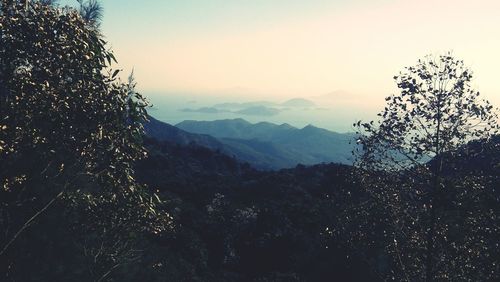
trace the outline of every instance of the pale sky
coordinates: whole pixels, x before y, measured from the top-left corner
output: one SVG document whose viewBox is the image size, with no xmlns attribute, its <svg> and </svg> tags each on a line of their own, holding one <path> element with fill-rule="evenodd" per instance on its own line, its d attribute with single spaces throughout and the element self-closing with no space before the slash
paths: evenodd
<svg viewBox="0 0 500 282">
<path fill-rule="evenodd" d="M 401 0 L 172 0 L 102 0 L 105 9 L 103 31 L 116 54 L 120 67 L 129 72 L 133 67 L 142 92 L 179 92 L 214 93 L 227 89 L 242 88 L 255 97 L 288 97 L 321 95 L 338 90 L 354 93 L 361 103 L 372 103 L 396 91 L 392 77 L 405 67 L 412 65 L 419 59 L 430 53 L 442 53 L 450 50 L 475 72 L 474 86 L 495 104 L 500 106 L 500 88 L 498 76 L 500 72 L 500 1 L 496 0 L 421 0 L 417 1 Z"/>
</svg>

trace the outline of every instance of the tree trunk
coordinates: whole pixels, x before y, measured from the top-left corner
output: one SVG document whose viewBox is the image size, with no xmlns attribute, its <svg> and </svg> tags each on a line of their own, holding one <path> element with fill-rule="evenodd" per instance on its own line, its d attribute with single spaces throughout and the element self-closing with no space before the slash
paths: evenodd
<svg viewBox="0 0 500 282">
<path fill-rule="evenodd" d="M 425 281 L 428 282 L 432 282 L 434 279 L 434 271 L 433 258 L 435 246 L 434 241 L 437 217 L 436 212 L 438 202 L 438 195 L 440 195 L 440 181 L 443 159 L 442 160 L 441 130 L 442 114 L 441 109 L 442 91 L 441 89 L 437 97 L 437 122 L 435 140 L 435 157 L 437 161 L 434 168 L 432 169 L 434 176 L 433 182 L 431 189 L 429 204 L 430 206 L 429 225 L 429 229 L 426 240 L 426 257 L 425 274 L 426 272 Z"/>
<path fill-rule="evenodd" d="M 430 206 L 429 229 L 427 236 L 426 243 L 426 267 L 425 265 L 426 270 L 425 281 L 428 282 L 433 282 L 433 262 L 434 248 L 435 226 L 436 222 L 435 199 L 436 189 L 435 191 L 436 185 L 433 189 L 430 202 Z"/>
</svg>

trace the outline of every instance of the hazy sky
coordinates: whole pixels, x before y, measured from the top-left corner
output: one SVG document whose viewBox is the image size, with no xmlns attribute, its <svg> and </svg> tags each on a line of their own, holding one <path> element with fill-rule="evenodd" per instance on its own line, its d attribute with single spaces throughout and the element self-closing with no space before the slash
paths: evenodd
<svg viewBox="0 0 500 282">
<path fill-rule="evenodd" d="M 497 105 L 500 105 L 500 1 L 496 0 L 399 0 L 156 0 L 102 0 L 105 11 L 103 30 L 116 54 L 122 68 L 129 71 L 133 66 L 142 92 L 170 92 L 175 91 L 209 93 L 239 88 L 260 98 L 269 95 L 275 97 L 313 96 L 341 90 L 357 94 L 360 103 L 371 103 L 394 91 L 393 76 L 428 53 L 441 53 L 450 50 L 474 70 L 476 88 Z"/>
</svg>

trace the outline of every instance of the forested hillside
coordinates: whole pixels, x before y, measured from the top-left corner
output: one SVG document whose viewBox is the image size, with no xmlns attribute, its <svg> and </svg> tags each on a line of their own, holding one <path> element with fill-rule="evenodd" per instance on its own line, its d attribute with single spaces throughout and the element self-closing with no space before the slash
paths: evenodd
<svg viewBox="0 0 500 282">
<path fill-rule="evenodd" d="M 364 256 L 353 251 L 336 237 L 340 230 L 336 230 L 348 210 L 353 199 L 359 200 L 364 197 L 357 186 L 351 183 L 352 167 L 334 164 L 309 167 L 301 166 L 294 169 L 272 172 L 260 172 L 220 154 L 200 147 L 184 147 L 148 140 L 147 146 L 151 156 L 138 164 L 138 179 L 158 190 L 159 195 L 169 199 L 168 211 L 177 219 L 175 232 L 156 242 L 161 248 L 155 247 L 155 254 L 162 266 L 157 269 L 175 281 L 189 277 L 201 281 L 330 281 L 336 279 L 347 281 L 375 281 L 379 279 L 365 260 Z"/>
<path fill-rule="evenodd" d="M 183 132 L 184 137 L 180 139 L 179 134 L 173 134 L 173 130 L 170 125 L 163 123 L 152 118 L 150 122 L 145 125 L 146 133 L 150 136 L 160 140 L 183 144 L 189 135 L 190 142 L 220 150 L 227 154 L 249 163 L 260 169 L 275 169 L 290 168 L 300 164 L 309 165 L 332 162 L 346 164 L 353 164 L 352 152 L 355 147 L 355 134 L 349 133 L 340 134 L 309 125 L 301 129 L 285 124 L 279 125 L 267 122 L 252 124 L 242 119 L 207 121 L 184 121 L 176 125 L 176 132 Z M 215 137 L 220 144 L 216 144 L 212 141 L 208 144 L 207 136 Z"/>
</svg>

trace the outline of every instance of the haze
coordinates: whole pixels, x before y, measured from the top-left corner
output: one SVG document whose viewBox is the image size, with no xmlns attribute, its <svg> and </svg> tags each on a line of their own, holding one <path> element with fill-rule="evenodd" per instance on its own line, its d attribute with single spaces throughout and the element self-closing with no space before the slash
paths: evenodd
<svg viewBox="0 0 500 282">
<path fill-rule="evenodd" d="M 163 0 L 134 1 L 130 0 L 107 0 L 103 2 L 105 11 L 103 29 L 117 56 L 120 68 L 129 71 L 134 68 L 140 91 L 156 99 L 175 93 L 188 93 L 198 96 L 225 96 L 241 100 L 269 99 L 280 100 L 296 97 L 315 97 L 335 91 L 348 94 L 350 103 L 339 102 L 344 108 L 371 109 L 374 113 L 383 103 L 383 97 L 397 90 L 391 78 L 405 67 L 413 64 L 420 58 L 430 53 L 438 54 L 451 50 L 454 55 L 464 60 L 475 73 L 474 86 L 496 105 L 500 105 L 498 77 L 500 62 L 500 2 L 493 0 L 474 1 L 452 0 L 435 1 L 347 0 L 330 1 L 314 0 L 303 1 L 285 0 L 207 0 L 203 1 Z"/>
</svg>

